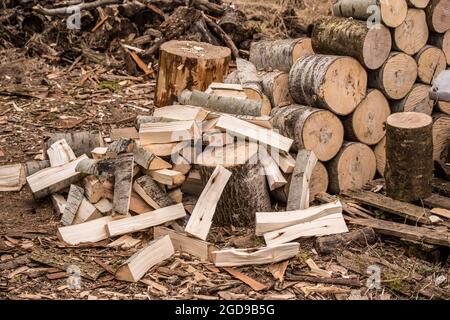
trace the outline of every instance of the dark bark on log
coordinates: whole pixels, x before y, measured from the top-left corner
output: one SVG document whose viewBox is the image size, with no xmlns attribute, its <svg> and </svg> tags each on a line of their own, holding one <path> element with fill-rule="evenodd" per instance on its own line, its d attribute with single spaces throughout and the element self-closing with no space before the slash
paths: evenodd
<svg viewBox="0 0 450 320">
<path fill-rule="evenodd" d="M 344 234 L 340 234 L 317 238 L 315 243 L 315 247 L 319 254 L 330 254 L 347 246 L 352 244 L 356 244 L 360 246 L 372 245 L 377 241 L 376 234 L 372 228 L 363 228 L 363 229 L 352 231 L 348 233 Z"/>
<path fill-rule="evenodd" d="M 431 196 L 432 187 L 431 184 L 433 173 L 433 160 L 432 117 L 419 113 L 397 113 L 390 116 L 387 121 L 386 144 L 386 168 L 385 172 L 386 188 L 387 195 L 394 199 L 408 202 L 423 199 Z"/>
</svg>

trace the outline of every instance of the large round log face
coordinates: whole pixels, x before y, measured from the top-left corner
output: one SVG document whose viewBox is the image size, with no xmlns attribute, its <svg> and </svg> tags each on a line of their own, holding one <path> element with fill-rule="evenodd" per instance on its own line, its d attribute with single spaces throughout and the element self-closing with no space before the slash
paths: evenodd
<svg viewBox="0 0 450 320">
<path fill-rule="evenodd" d="M 389 27 L 395 28 L 396 27 L 403 23 L 406 18 L 407 14 L 408 8 L 407 4 L 405 0 L 383 0 L 379 1 L 380 5 L 382 21 Z"/>
<path fill-rule="evenodd" d="M 330 110 L 340 115 L 346 115 L 352 112 L 365 96 L 367 85 L 367 75 L 364 69 L 355 59 L 345 57 L 336 60 L 328 69 L 324 78 L 322 89 L 324 101 Z"/>
<path fill-rule="evenodd" d="M 442 112 L 446 114 L 450 115 L 450 102 L 442 101 L 438 101 L 437 104 L 437 109 Z"/>
<path fill-rule="evenodd" d="M 431 115 L 433 108 L 433 101 L 429 98 L 429 94 L 430 86 L 423 84 L 416 83 L 410 91 L 405 98 L 399 101 L 392 101 L 391 108 L 393 112 L 418 112 L 426 114 Z"/>
<path fill-rule="evenodd" d="M 390 109 L 388 101 L 381 92 L 375 89 L 376 90 L 370 90 L 366 97 L 358 106 L 350 117 L 349 119 L 344 119 L 345 134 L 347 140 L 357 140 L 368 145 L 372 145 L 376 144 L 384 137 L 385 133 L 384 126 L 387 118 L 390 114 Z"/>
<path fill-rule="evenodd" d="M 443 51 L 436 47 L 430 46 L 426 46 L 418 52 L 415 58 L 418 66 L 418 77 L 420 81 L 426 84 L 430 84 L 433 79 L 442 71 L 446 69 L 446 58 Z"/>
<path fill-rule="evenodd" d="M 323 161 L 327 161 L 334 157 L 339 150 L 343 142 L 343 138 L 344 132 L 342 124 L 338 118 L 330 112 L 324 111 L 318 111 L 309 116 L 304 123 L 302 132 L 296 132 L 302 135 L 303 145 L 306 150 L 313 150 L 319 160 Z"/>
<path fill-rule="evenodd" d="M 432 118 L 422 113 L 408 112 L 392 114 L 387 120 L 386 147 L 386 164 L 385 175 L 387 195 L 397 200 L 404 201 L 414 201 L 430 197 L 432 188 L 431 184 L 433 172 L 433 159 Z"/>
<path fill-rule="evenodd" d="M 394 30 L 394 44 L 397 49 L 402 51 L 410 55 L 417 53 L 427 42 L 429 34 L 428 28 L 424 11 L 419 9 L 408 9 L 407 17 L 403 23 Z"/>
<path fill-rule="evenodd" d="M 431 30 L 439 33 L 443 33 L 450 29 L 450 0 L 432 0 L 430 5 L 426 9 L 426 13 L 428 25 Z"/>
<path fill-rule="evenodd" d="M 345 143 L 335 158 L 327 164 L 330 182 L 329 187 L 330 192 L 337 194 L 344 190 L 351 189 L 359 189 L 374 178 L 376 171 L 376 159 L 372 150 L 365 144 L 354 142 Z"/>
<path fill-rule="evenodd" d="M 385 63 L 380 69 L 375 71 L 370 74 L 369 82 L 369 86 L 380 89 L 389 99 L 401 99 L 405 97 L 411 89 L 417 77 L 417 65 L 414 59 L 410 56 L 406 54 L 398 52 L 393 52 Z"/>
<path fill-rule="evenodd" d="M 206 90 L 212 82 L 223 82 L 225 76 L 228 72 L 228 63 L 230 59 L 231 53 L 230 49 L 223 47 L 214 46 L 207 43 L 202 43 L 191 41 L 168 41 L 162 45 L 160 50 L 159 69 L 157 85 L 155 96 L 155 105 L 158 107 L 169 105 L 176 101 L 181 92 L 185 89 L 191 90 L 196 89 L 202 91 Z"/>
<path fill-rule="evenodd" d="M 368 68 L 373 70 L 378 68 L 385 62 L 389 55 L 392 45 L 390 32 L 387 28 L 382 25 L 378 25 L 369 29 L 366 36 L 364 41 L 363 48 L 364 65 Z"/>
</svg>

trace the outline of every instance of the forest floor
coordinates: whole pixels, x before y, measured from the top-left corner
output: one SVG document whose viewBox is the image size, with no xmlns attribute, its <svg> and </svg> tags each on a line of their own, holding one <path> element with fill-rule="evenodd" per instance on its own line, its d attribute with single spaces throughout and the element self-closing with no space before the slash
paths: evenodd
<svg viewBox="0 0 450 320">
<path fill-rule="evenodd" d="M 67 273 L 29 260 L 31 252 L 40 249 L 65 255 L 74 262 L 83 261 L 99 268 L 101 263 L 116 266 L 134 253 L 138 248 L 124 250 L 107 247 L 108 241 L 73 248 L 58 241 L 55 234 L 60 220 L 55 214 L 50 200 L 35 201 L 28 187 L 24 186 L 21 192 L 0 192 L 0 299 L 268 299 L 298 300 L 349 299 L 428 299 L 433 295 L 418 295 L 431 284 L 439 284 L 445 291 L 449 292 L 450 267 L 448 263 L 441 265 L 406 255 L 404 246 L 398 241 L 381 237 L 375 244 L 361 248 L 354 247 L 322 257 L 313 249 L 313 240 L 301 240 L 301 254 L 287 262 L 273 265 L 243 267 L 238 270 L 265 285 L 266 289 L 257 291 L 232 276 L 224 270 L 182 253 L 176 254 L 147 273 L 143 282 L 131 284 L 115 280 L 106 270 L 95 280 L 81 278 L 81 288 L 72 289 L 67 281 Z M 107 133 L 111 128 L 132 126 L 136 115 L 152 113 L 155 80 L 128 76 L 125 71 L 112 72 L 99 65 L 60 66 L 44 58 L 27 56 L 23 49 L 0 50 L 0 89 L 19 84 L 29 95 L 21 97 L 0 95 L 0 165 L 42 158 L 42 142 L 46 133 L 88 130 L 99 130 Z M 286 1 L 255 1 L 235 0 L 236 5 L 247 13 L 248 18 L 258 22 L 262 31 L 275 38 L 283 37 L 283 24 L 276 21 Z M 211 241 L 221 246 L 252 247 L 261 243 L 249 230 L 214 229 L 210 237 Z M 295 275 L 314 275 L 306 263 L 310 259 L 333 277 L 361 280 L 359 286 L 338 285 L 297 280 Z M 328 14 L 330 1 L 302 0 L 295 2 L 300 17 L 306 24 L 312 21 L 320 14 Z M 361 269 L 356 259 L 363 260 L 362 265 L 368 261 L 380 268 L 382 278 L 389 274 L 379 288 L 367 288 L 366 281 L 372 274 L 369 268 Z M 114 91 L 103 84 L 110 80 L 117 80 L 120 86 Z M 143 242 L 151 238 L 151 234 L 140 233 Z M 353 267 L 343 263 L 342 256 L 353 262 Z"/>
</svg>

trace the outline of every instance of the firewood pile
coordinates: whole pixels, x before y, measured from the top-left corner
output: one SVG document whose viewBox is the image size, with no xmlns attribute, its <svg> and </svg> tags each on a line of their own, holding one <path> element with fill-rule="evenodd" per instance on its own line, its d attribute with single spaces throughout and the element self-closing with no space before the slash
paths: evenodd
<svg viewBox="0 0 450 320">
<path fill-rule="evenodd" d="M 450 62 L 450 0 L 400 0 L 381 3 L 380 22 L 373 26 L 368 25 L 368 9 L 375 1 L 338 0 L 332 7 L 333 15 L 317 20 L 309 35 L 292 39 L 253 41 L 256 31 L 249 26 L 243 13 L 218 1 L 193 0 L 186 7 L 184 1 L 98 1 L 85 3 L 88 9 L 83 10 L 83 28 L 94 32 L 68 32 L 60 37 L 61 45 L 52 47 L 53 28 L 60 23 L 55 17 L 65 14 L 65 2 L 48 9 L 49 1 L 31 6 L 24 1 L 21 8 L 0 19 L 0 45 L 6 48 L 25 44 L 33 52 L 55 61 L 81 57 L 101 63 L 126 64 L 128 74 L 136 74 L 136 67 L 157 79 L 153 115 L 137 115 L 134 126 L 113 129 L 109 132 L 86 131 L 49 134 L 43 145 L 45 159 L 0 167 L 0 191 L 18 191 L 27 183 L 36 201 L 50 198 L 60 219 L 57 237 L 61 243 L 74 247 L 110 240 L 109 247 L 140 248 L 115 268 L 110 265 L 101 265 L 119 281 L 142 282 L 149 271 L 178 252 L 185 252 L 205 263 L 212 263 L 259 292 L 267 287 L 233 268 L 254 265 L 282 266 L 282 280 L 289 261 L 299 256 L 303 242 L 314 237 L 314 250 L 321 256 L 336 254 L 338 264 L 361 275 L 378 260 L 362 259 L 344 248 L 373 246 L 378 240 L 377 235 L 395 239 L 422 258 L 446 263 L 450 246 L 450 111 L 448 66 Z M 311 274 L 287 273 L 288 280 L 361 287 L 358 278 L 336 277 L 307 258 Z M 414 273 L 392 290 L 407 296 L 414 290 L 428 298 L 450 298 L 448 291 Z M 247 228 L 258 244 L 252 247 L 219 247 L 212 235 L 216 228 L 236 229 Z M 27 25 L 42 24 L 39 38 L 23 29 L 13 30 L 10 21 L 28 19 Z M 152 230 L 153 240 L 147 243 L 138 236 Z M 382 262 L 398 277 L 402 268 Z M 36 252 L 34 260 L 41 261 L 44 254 Z"/>
</svg>

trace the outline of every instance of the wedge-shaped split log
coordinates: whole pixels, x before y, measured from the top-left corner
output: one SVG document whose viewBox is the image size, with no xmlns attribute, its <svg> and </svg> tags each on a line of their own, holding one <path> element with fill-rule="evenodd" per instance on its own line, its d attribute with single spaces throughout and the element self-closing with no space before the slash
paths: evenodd
<svg viewBox="0 0 450 320">
<path fill-rule="evenodd" d="M 216 251 L 212 253 L 215 265 L 219 267 L 225 267 L 266 264 L 274 263 L 289 259 L 297 255 L 299 251 L 299 243 L 286 243 L 268 247 L 253 249 L 228 249 Z"/>
<path fill-rule="evenodd" d="M 167 119 L 171 121 L 146 121 L 149 122 L 162 122 L 185 121 L 190 120 L 201 121 L 205 120 L 209 112 L 200 107 L 196 106 L 188 105 L 173 105 L 157 108 L 154 109 L 153 117 Z M 141 124 L 146 122 L 142 121 L 141 120 Z"/>
<path fill-rule="evenodd" d="M 321 236 L 348 232 L 348 229 L 343 217 L 342 213 L 335 213 L 315 220 L 310 222 L 303 223 L 284 228 L 264 234 L 265 241 L 268 246 L 285 243 L 292 241 L 299 238 L 317 236 Z"/>
<path fill-rule="evenodd" d="M 292 210 L 307 209 L 309 206 L 310 201 L 309 197 L 310 193 L 310 183 L 312 174 L 318 160 L 314 152 L 309 150 L 300 150 L 297 155 L 296 164 L 294 171 L 292 175 L 290 185 L 286 211 Z"/>
<path fill-rule="evenodd" d="M 64 139 L 56 141 L 54 144 L 53 143 L 47 151 L 47 153 L 50 163 L 51 167 L 55 167 L 58 166 L 63 165 L 70 162 L 71 161 L 76 159 L 76 157 L 73 151 L 65 139 Z"/>
<path fill-rule="evenodd" d="M 186 179 L 184 175 L 178 171 L 166 169 L 161 169 L 163 170 L 151 171 L 150 173 L 151 177 L 156 181 L 164 185 L 171 186 L 180 186 L 185 180 Z"/>
<path fill-rule="evenodd" d="M 106 231 L 106 225 L 111 222 L 117 219 L 110 216 L 106 216 L 101 218 L 75 225 L 68 226 L 59 228 L 57 234 L 58 239 L 70 245 L 77 245 L 81 243 L 93 243 L 101 241 L 107 239 L 108 235 Z"/>
<path fill-rule="evenodd" d="M 97 208 L 93 205 L 84 197 L 83 198 L 73 221 L 73 224 L 78 224 L 89 221 L 97 219 L 103 217 L 101 213 L 97 210 Z"/>
<path fill-rule="evenodd" d="M 115 213 L 123 215 L 127 215 L 129 210 L 130 204 L 132 186 L 134 162 L 134 158 L 132 154 L 120 154 L 116 161 L 114 174 L 115 178 L 114 192 L 113 203 L 113 213 Z"/>
<path fill-rule="evenodd" d="M 146 123 L 141 125 L 139 135 L 141 145 L 168 143 L 177 142 L 179 141 L 190 140 L 194 138 L 194 121 L 174 121 L 176 122 L 160 123 Z"/>
<path fill-rule="evenodd" d="M 255 231 L 256 235 L 262 235 L 268 232 L 307 222 L 311 222 L 317 219 L 334 214 L 342 213 L 342 204 L 337 200 L 336 202 L 321 205 L 300 210 L 280 212 L 260 212 L 256 213 L 256 229 Z"/>
<path fill-rule="evenodd" d="M 36 199 L 39 199 L 64 189 L 82 178 L 82 174 L 75 171 L 75 167 L 83 160 L 87 159 L 87 155 L 83 155 L 78 158 L 62 166 L 46 168 L 28 177 L 27 176 L 27 181 L 33 194 Z"/>
<path fill-rule="evenodd" d="M 221 116 L 217 122 L 216 127 L 226 130 L 230 134 L 239 135 L 244 136 L 275 148 L 288 152 L 292 145 L 293 140 L 285 137 L 279 134 L 274 131 L 263 128 L 259 126 L 234 117 L 228 116 Z"/>
<path fill-rule="evenodd" d="M 186 213 L 182 204 L 178 204 L 135 216 L 129 217 L 109 223 L 107 224 L 106 229 L 107 232 L 110 237 L 131 233 L 149 228 L 155 226 L 159 225 L 185 217 Z"/>
<path fill-rule="evenodd" d="M 202 240 L 206 240 L 211 226 L 213 218 L 218 202 L 227 183 L 231 176 L 231 172 L 219 165 L 218 165 L 212 174 L 201 195 L 197 203 L 185 229 L 186 232 Z"/>
<path fill-rule="evenodd" d="M 203 261 L 211 261 L 211 252 L 216 250 L 215 246 L 208 242 L 197 239 L 191 237 L 185 233 L 180 231 L 176 231 L 162 226 L 158 226 L 154 228 L 154 238 L 156 238 L 168 235 L 170 237 L 175 250 L 180 252 L 184 252 L 196 257 Z"/>
<path fill-rule="evenodd" d="M 173 200 L 167 195 L 151 177 L 147 176 L 143 176 L 134 181 L 133 188 L 136 193 L 140 195 L 145 202 L 155 209 L 157 209 L 173 205 L 175 204 Z"/>
<path fill-rule="evenodd" d="M 0 191 L 20 191 L 25 183 L 25 172 L 24 168 L 22 164 L 14 164 L 12 165 L 0 166 Z"/>
<path fill-rule="evenodd" d="M 150 151 L 143 148 L 135 145 L 133 152 L 135 162 L 143 168 L 145 169 L 152 170 L 169 169 L 173 166 L 172 165 L 164 160 L 155 155 Z"/>
<path fill-rule="evenodd" d="M 171 257 L 174 253 L 174 248 L 169 236 L 165 236 L 152 242 L 145 248 L 139 251 L 131 257 L 117 270 L 115 275 L 117 280 L 132 282 L 136 282 L 140 280 L 151 267 Z"/>
<path fill-rule="evenodd" d="M 283 186 L 287 184 L 287 181 L 282 173 L 274 159 L 269 155 L 265 147 L 259 145 L 259 159 L 264 169 L 265 174 L 268 182 L 269 188 L 272 191 Z"/>
<path fill-rule="evenodd" d="M 84 198 L 84 189 L 75 185 L 71 185 L 70 188 L 67 201 L 61 218 L 61 225 L 67 226 L 73 224 L 74 219 L 80 205 Z"/>
<path fill-rule="evenodd" d="M 104 159 L 106 160 L 95 160 L 87 158 L 78 163 L 74 171 L 81 173 L 95 176 L 100 177 L 110 178 L 114 176 L 114 160 Z"/>
</svg>

